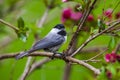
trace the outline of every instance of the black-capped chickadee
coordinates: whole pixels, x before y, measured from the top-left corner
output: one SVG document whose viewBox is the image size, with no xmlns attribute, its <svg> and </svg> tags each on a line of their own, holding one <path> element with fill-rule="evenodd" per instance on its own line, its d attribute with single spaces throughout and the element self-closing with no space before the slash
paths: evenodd
<svg viewBox="0 0 120 80">
<path fill-rule="evenodd" d="M 23 52 L 16 56 L 16 59 L 19 59 L 35 51 L 43 49 L 46 51 L 49 51 L 54 53 L 55 55 L 56 52 L 60 47 L 66 40 L 67 38 L 65 28 L 63 24 L 57 24 L 44 38 L 38 41 L 34 44 L 30 50 Z"/>
</svg>

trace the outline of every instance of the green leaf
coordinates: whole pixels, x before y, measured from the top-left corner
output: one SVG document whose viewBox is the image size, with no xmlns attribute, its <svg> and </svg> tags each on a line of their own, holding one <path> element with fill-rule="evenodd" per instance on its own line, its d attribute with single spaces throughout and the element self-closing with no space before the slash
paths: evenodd
<svg viewBox="0 0 120 80">
<path fill-rule="evenodd" d="M 117 42 L 116 38 L 112 36 L 109 42 L 108 47 L 110 51 L 111 52 L 115 47 L 117 43 Z"/>
<path fill-rule="evenodd" d="M 21 33 L 19 34 L 18 35 L 18 36 L 20 39 L 21 40 L 24 42 L 26 42 L 27 38 L 26 34 Z"/>
<path fill-rule="evenodd" d="M 18 20 L 18 28 L 24 28 L 24 20 L 20 17 Z"/>
<path fill-rule="evenodd" d="M 18 26 L 19 30 L 17 31 L 16 32 L 18 36 L 19 39 L 20 37 L 20 41 L 21 39 L 24 43 L 25 42 L 27 38 L 27 33 L 28 29 L 29 28 L 25 27 L 24 20 L 20 17 L 18 20 Z"/>
</svg>

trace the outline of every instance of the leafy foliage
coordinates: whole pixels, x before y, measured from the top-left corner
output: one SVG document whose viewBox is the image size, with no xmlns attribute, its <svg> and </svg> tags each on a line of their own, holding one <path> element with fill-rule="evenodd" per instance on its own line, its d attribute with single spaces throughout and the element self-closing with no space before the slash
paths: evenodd
<svg viewBox="0 0 120 80">
<path fill-rule="evenodd" d="M 19 30 L 16 32 L 19 38 L 25 42 L 27 38 L 27 34 L 28 28 L 26 27 L 25 26 L 23 19 L 20 17 L 18 20 L 18 26 Z"/>
<path fill-rule="evenodd" d="M 62 13 L 64 13 L 64 9 L 70 8 L 71 9 L 70 18 L 65 19 L 64 23 L 63 23 L 66 27 L 68 34 L 68 39 L 66 43 L 61 47 L 59 51 L 61 51 L 66 50 L 70 41 L 72 36 L 77 29 L 77 25 L 80 21 L 80 19 L 78 19 L 88 7 L 87 1 L 88 2 L 90 1 L 88 0 L 71 0 L 63 3 L 62 0 L 53 0 L 54 2 L 55 3 L 51 3 L 52 0 L 2 0 L 2 5 L 0 2 L 0 19 L 4 19 L 4 20 L 9 22 L 12 24 L 16 24 L 16 20 L 17 22 L 17 26 L 19 30 L 15 32 L 7 27 L 0 24 L 0 38 L 1 36 L 0 43 L 0 54 L 5 53 L 3 54 L 14 52 L 19 52 L 26 49 L 29 49 L 36 39 L 44 37 L 56 24 L 61 23 L 62 23 Z M 115 62 L 114 63 L 106 62 L 105 59 L 105 54 L 107 53 L 111 54 L 116 48 L 120 41 L 119 38 L 120 33 L 119 32 L 119 24 L 118 26 L 114 28 L 93 40 L 79 53 L 82 53 L 75 56 L 75 57 L 81 60 L 87 60 L 103 51 L 104 47 L 109 49 L 95 59 L 102 60 L 99 62 L 88 62 L 92 65 L 97 68 L 101 69 L 101 74 L 97 76 L 96 76 L 89 70 L 82 66 L 74 65 L 73 64 L 71 74 L 70 76 L 70 80 L 95 80 L 93 79 L 100 80 L 109 80 L 109 76 L 110 78 L 112 74 L 112 77 L 111 79 L 116 80 L 120 77 L 120 70 L 119 63 L 120 65 L 119 59 Z M 79 34 L 78 40 L 76 42 L 77 46 L 75 47 L 77 48 L 87 40 L 87 38 L 92 37 L 96 34 L 97 34 L 109 27 L 108 23 L 111 22 L 111 23 L 119 19 L 119 13 L 120 7 L 115 7 L 119 2 L 119 0 L 103 0 L 101 1 L 97 0 L 97 3 L 92 11 L 86 20 L 86 21 Z M 54 60 L 44 65 L 38 69 L 28 76 L 26 80 L 54 80 L 52 79 L 60 80 L 62 79 L 64 72 L 64 67 L 65 63 L 61 60 Z M 0 74 L 1 80 L 17 80 L 23 72 L 25 64 L 27 60 L 28 59 L 24 58 L 21 60 L 17 61 L 13 59 L 3 60 L 5 61 L 0 61 Z M 44 23 L 40 29 L 38 26 L 38 24 L 43 17 L 44 14 L 47 14 L 47 18 L 45 19 Z M 38 61 L 44 57 L 36 57 L 35 61 Z M 110 12 L 110 16 L 106 16 L 104 13 L 109 14 Z M 119 54 L 119 50 L 114 54 Z M 47 13 L 46 9 L 49 8 Z M 111 11 L 108 10 L 113 10 L 113 14 Z M 117 59 L 116 56 L 115 59 Z M 116 16 L 117 13 L 117 18 Z"/>
</svg>

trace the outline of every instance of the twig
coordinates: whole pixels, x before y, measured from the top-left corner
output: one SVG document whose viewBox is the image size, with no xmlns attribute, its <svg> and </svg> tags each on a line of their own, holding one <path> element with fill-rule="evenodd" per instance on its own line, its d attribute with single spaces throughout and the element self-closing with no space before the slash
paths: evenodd
<svg viewBox="0 0 120 80">
<path fill-rule="evenodd" d="M 87 62 L 100 62 L 102 60 L 92 60 L 94 59 L 90 60 L 89 59 L 87 60 L 82 60 L 80 61 Z"/>
<path fill-rule="evenodd" d="M 114 32 L 119 32 L 120 30 L 120 29 L 118 29 Z"/>
<path fill-rule="evenodd" d="M 30 65 L 32 57 L 28 57 L 28 60 L 27 60 L 25 68 L 23 73 L 20 78 L 20 80 L 25 80 L 30 70 L 30 66 L 32 65 Z"/>
<path fill-rule="evenodd" d="M 45 12 L 44 13 L 44 14 L 41 19 L 41 21 L 40 19 L 37 25 L 38 25 L 38 28 L 41 28 L 43 25 L 46 19 L 47 19 L 48 13 L 50 9 L 48 7 Z"/>
<path fill-rule="evenodd" d="M 89 42 L 101 35 L 109 30 L 119 24 L 120 24 L 120 20 L 118 21 L 117 22 L 113 24 L 109 27 L 99 33 L 97 33 L 96 35 L 90 36 L 78 49 L 70 56 L 73 56 L 83 49 Z"/>
<path fill-rule="evenodd" d="M 47 7 L 47 8 L 43 15 L 41 19 L 38 23 L 38 25 L 37 23 L 38 28 L 42 27 L 45 22 L 45 21 L 47 18 L 49 10 L 53 8 L 54 0 L 52 0 L 49 2 L 51 3 L 46 5 Z"/>
<path fill-rule="evenodd" d="M 115 10 L 120 4 L 120 0 L 114 8 L 112 12 L 103 19 L 104 20 L 115 11 Z"/>
<path fill-rule="evenodd" d="M 107 26 L 109 26 L 114 23 L 118 21 L 119 19 L 115 20 L 113 20 L 109 22 L 106 23 Z"/>
<path fill-rule="evenodd" d="M 104 47 L 98 47 L 94 46 L 96 47 L 92 47 L 85 49 L 83 49 L 79 52 L 88 54 L 91 53 L 97 53 L 101 51 L 102 50 L 104 50 L 108 48 L 103 46 Z"/>
<path fill-rule="evenodd" d="M 31 68 L 29 72 L 29 74 L 35 70 L 35 69 L 39 68 L 44 64 L 50 61 L 52 59 L 48 58 L 44 58 L 44 59 L 38 61 L 33 64 L 32 64 Z"/>
<path fill-rule="evenodd" d="M 106 49 L 104 50 L 95 56 L 89 59 L 87 59 L 89 60 L 87 61 L 92 60 L 96 58 L 102 54 L 107 50 L 109 49 Z"/>
<path fill-rule="evenodd" d="M 2 40 L 2 42 L 0 42 L 0 49 L 3 48 L 7 45 L 13 41 L 13 36 L 12 38 L 8 36 L 5 36 Z"/>
<path fill-rule="evenodd" d="M 84 14 L 83 12 L 84 16 L 82 16 L 82 19 L 81 19 L 79 24 L 78 25 L 77 29 L 72 38 L 70 42 L 67 50 L 66 53 L 68 54 L 70 53 L 68 53 L 75 41 L 78 36 L 79 33 L 85 22 L 88 16 L 92 10 L 97 0 L 94 0 L 90 7 L 89 6 L 88 10 L 85 10 Z"/>
<path fill-rule="evenodd" d="M 116 48 L 115 51 L 116 54 L 120 48 L 120 43 L 119 43 Z"/>
<path fill-rule="evenodd" d="M 18 55 L 18 53 L 16 54 L 12 53 L 14 54 L 8 54 L 10 53 L 6 54 L 1 54 L 0 56 L 0 60 L 6 59 L 13 58 Z"/>
<path fill-rule="evenodd" d="M 63 76 L 63 80 L 69 80 L 71 71 L 71 67 L 72 67 L 70 63 L 66 63 L 65 68 L 64 75 Z"/>
<path fill-rule="evenodd" d="M 45 22 L 45 21 L 47 18 L 49 10 L 52 9 L 49 7 L 53 5 L 51 4 L 55 1 L 53 0 L 52 0 L 50 4 L 50 5 L 47 6 L 47 8 L 44 13 L 41 19 L 41 21 L 40 19 L 37 25 L 39 29 L 40 28 L 41 28 Z M 30 71 L 27 73 L 29 74 L 35 70 L 35 69 L 40 67 L 41 66 L 45 63 L 49 62 L 51 60 L 48 58 L 46 58 L 41 61 L 33 63 L 32 64 L 30 67 Z M 39 35 L 34 35 L 37 36 Z M 36 38 L 37 40 L 37 37 Z"/>
<path fill-rule="evenodd" d="M 91 70 L 96 74 L 100 74 L 100 70 L 95 68 L 96 67 L 91 66 L 91 65 L 79 60 L 71 57 L 67 57 L 65 58 L 74 63 L 77 63 L 86 67 Z"/>
<path fill-rule="evenodd" d="M 11 24 L 1 19 L 0 18 L 0 23 L 1 23 L 8 26 L 9 27 L 16 31 L 20 30 L 19 29 Z"/>
<path fill-rule="evenodd" d="M 71 72 L 72 67 L 71 69 L 72 65 L 70 65 L 67 61 L 66 63 L 64 69 L 63 80 L 69 80 Z M 74 43 L 71 47 L 71 48 L 68 53 L 68 54 L 65 53 L 65 55 L 71 54 L 76 50 L 76 47 L 78 42 L 78 38 L 76 38 Z"/>
<path fill-rule="evenodd" d="M 66 61 L 67 60 L 71 62 L 80 64 L 80 65 L 84 66 L 89 69 L 93 71 L 94 73 L 99 74 L 100 73 L 99 69 L 97 69 L 89 64 L 85 63 L 84 61 L 80 60 L 70 57 L 65 57 L 67 58 L 63 59 L 64 60 Z M 35 53 L 31 53 L 31 54 L 27 56 L 41 56 L 52 57 L 53 55 L 53 53 L 47 52 L 33 52 Z M 5 54 L 0 56 L 0 60 L 4 59 L 13 58 L 17 55 L 19 54 Z M 59 58 L 62 59 L 61 56 L 60 54 L 56 54 L 55 57 L 55 58 Z"/>
<path fill-rule="evenodd" d="M 34 52 L 24 57 L 31 56 L 41 56 L 52 57 L 53 53 L 49 52 Z M 15 58 L 15 56 L 16 56 L 21 52 L 14 54 L 15 53 L 11 53 L 1 54 L 0 56 L 0 60 L 6 59 Z M 56 54 L 55 57 L 56 58 L 61 58 L 61 55 L 60 54 Z"/>
</svg>

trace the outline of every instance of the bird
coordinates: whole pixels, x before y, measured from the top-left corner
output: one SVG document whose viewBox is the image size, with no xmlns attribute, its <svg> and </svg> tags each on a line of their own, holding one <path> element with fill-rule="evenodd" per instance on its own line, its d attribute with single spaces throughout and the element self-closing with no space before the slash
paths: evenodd
<svg viewBox="0 0 120 80">
<path fill-rule="evenodd" d="M 38 41 L 28 50 L 24 52 L 22 52 L 16 56 L 15 57 L 17 60 L 24 57 L 25 56 L 26 56 L 31 53 L 42 49 L 46 51 L 53 52 L 54 53 L 53 56 L 57 53 L 58 49 L 60 48 L 62 44 L 66 42 L 67 38 L 67 33 L 63 24 L 57 24 L 57 25 L 53 27 L 49 33 L 42 39 Z"/>
</svg>

